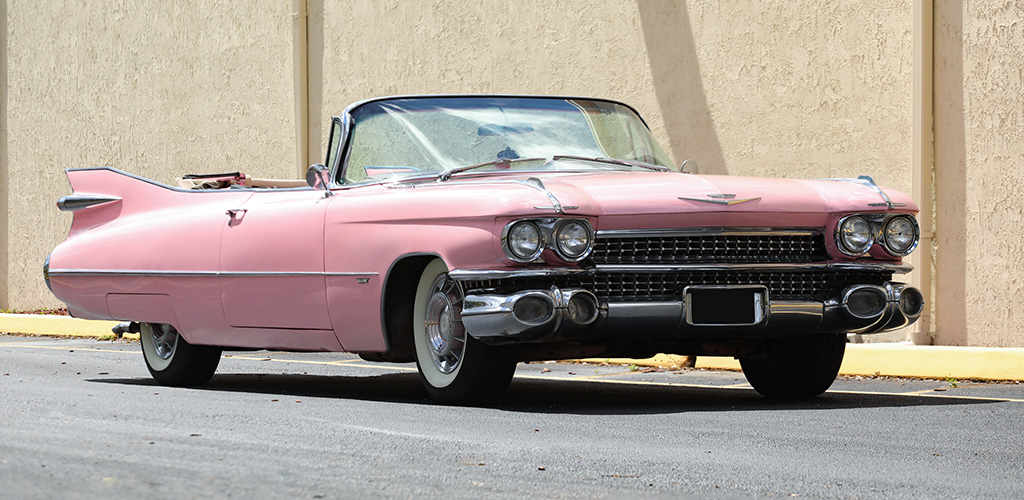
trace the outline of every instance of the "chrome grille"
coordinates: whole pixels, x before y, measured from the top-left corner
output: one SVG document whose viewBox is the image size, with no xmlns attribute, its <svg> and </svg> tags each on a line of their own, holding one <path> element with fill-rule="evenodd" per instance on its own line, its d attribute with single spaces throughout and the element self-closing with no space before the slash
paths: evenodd
<svg viewBox="0 0 1024 500">
<path fill-rule="evenodd" d="M 464 290 L 499 289 L 506 287 L 519 289 L 530 288 L 547 288 L 553 284 L 559 287 L 578 287 L 592 291 L 601 301 L 622 302 L 680 300 L 683 288 L 690 285 L 763 285 L 768 288 L 770 298 L 774 300 L 823 300 L 826 289 L 841 289 L 849 284 L 858 283 L 880 284 L 892 278 L 892 272 L 833 271 L 724 271 L 636 272 L 597 273 L 583 276 L 548 278 L 519 278 L 500 280 L 487 280 L 467 281 L 462 283 Z"/>
<path fill-rule="evenodd" d="M 667 235 L 647 234 L 609 237 L 599 233 L 592 256 L 594 264 L 679 264 L 702 263 L 803 263 L 824 261 L 828 258 L 824 237 L 820 234 L 804 233 L 766 232 L 762 234 L 703 233 Z"/>
</svg>

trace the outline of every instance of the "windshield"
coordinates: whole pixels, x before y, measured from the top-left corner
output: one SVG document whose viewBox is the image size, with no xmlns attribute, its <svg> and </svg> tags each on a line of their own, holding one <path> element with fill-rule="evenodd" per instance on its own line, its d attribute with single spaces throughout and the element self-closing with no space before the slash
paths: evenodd
<svg viewBox="0 0 1024 500">
<path fill-rule="evenodd" d="M 598 168 L 584 165 L 586 159 L 613 158 L 624 162 L 600 164 L 601 169 L 631 169 L 630 162 L 677 169 L 655 140 L 642 120 L 628 107 L 614 102 L 576 99 L 509 97 L 426 97 L 372 101 L 351 110 L 352 129 L 347 160 L 341 178 L 346 183 L 383 180 L 470 170 L 463 167 L 484 170 L 511 169 L 575 169 Z M 565 157 L 577 157 L 572 161 L 565 161 Z M 551 161 L 558 155 L 563 161 Z"/>
</svg>

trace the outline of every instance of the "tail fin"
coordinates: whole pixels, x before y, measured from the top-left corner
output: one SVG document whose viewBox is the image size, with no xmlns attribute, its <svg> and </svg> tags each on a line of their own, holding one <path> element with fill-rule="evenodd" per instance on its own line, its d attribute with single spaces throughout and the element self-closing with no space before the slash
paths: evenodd
<svg viewBox="0 0 1024 500">
<path fill-rule="evenodd" d="M 156 207 L 167 206 L 170 197 L 181 196 L 180 192 L 174 188 L 108 167 L 97 168 L 69 169 L 67 175 L 72 187 L 73 193 L 60 199 L 57 204 L 60 210 L 74 212 L 71 230 L 71 234 L 112 221 L 123 214 L 142 212 Z"/>
</svg>

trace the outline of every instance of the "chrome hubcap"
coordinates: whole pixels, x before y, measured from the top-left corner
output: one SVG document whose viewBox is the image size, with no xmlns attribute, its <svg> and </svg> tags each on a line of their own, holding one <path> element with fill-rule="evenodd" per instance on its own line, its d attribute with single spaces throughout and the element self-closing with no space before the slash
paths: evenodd
<svg viewBox="0 0 1024 500">
<path fill-rule="evenodd" d="M 178 337 L 178 333 L 174 327 L 168 324 L 152 324 L 151 332 L 155 353 L 162 359 L 169 359 L 174 352 Z"/>
<path fill-rule="evenodd" d="M 457 369 L 464 353 L 466 338 L 466 333 L 461 321 L 461 315 L 462 297 L 458 286 L 446 276 L 440 276 L 431 286 L 424 323 L 430 354 L 435 367 L 442 373 L 449 374 Z"/>
</svg>

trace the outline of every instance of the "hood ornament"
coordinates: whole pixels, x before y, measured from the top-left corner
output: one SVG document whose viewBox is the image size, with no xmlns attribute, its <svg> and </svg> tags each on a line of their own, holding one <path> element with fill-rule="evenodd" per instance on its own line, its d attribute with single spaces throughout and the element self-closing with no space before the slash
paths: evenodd
<svg viewBox="0 0 1024 500">
<path fill-rule="evenodd" d="M 853 178 L 836 178 L 820 179 L 822 180 L 857 183 L 867 187 L 872 190 L 882 198 L 883 202 L 877 203 L 869 203 L 868 205 L 872 207 L 886 207 L 891 210 L 896 207 L 905 207 L 907 203 L 899 203 L 893 202 L 885 192 L 877 185 L 872 177 L 867 175 L 861 175 L 855 179 Z"/>
<path fill-rule="evenodd" d="M 760 200 L 763 198 L 759 197 L 740 199 L 736 199 L 736 194 L 711 194 L 706 196 L 711 199 L 683 197 L 677 197 L 681 200 L 700 202 L 711 203 L 721 205 L 729 206 L 747 202 Z"/>
</svg>

